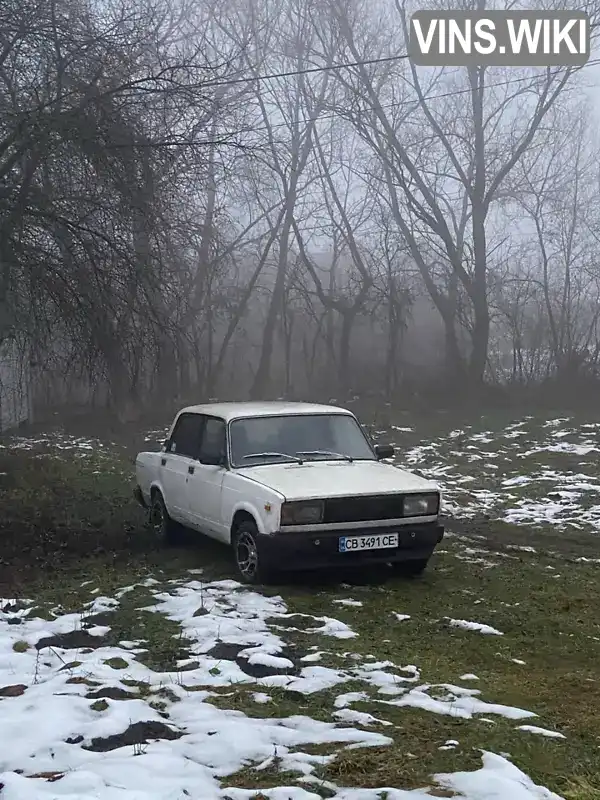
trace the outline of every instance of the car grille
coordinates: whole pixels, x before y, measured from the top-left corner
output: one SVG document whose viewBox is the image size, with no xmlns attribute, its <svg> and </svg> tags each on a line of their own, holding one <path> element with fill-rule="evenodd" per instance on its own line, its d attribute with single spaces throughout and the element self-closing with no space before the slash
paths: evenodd
<svg viewBox="0 0 600 800">
<path fill-rule="evenodd" d="M 403 518 L 403 495 L 374 495 L 373 496 L 338 498 L 325 499 L 323 523 L 344 523 L 370 521 Z"/>
</svg>

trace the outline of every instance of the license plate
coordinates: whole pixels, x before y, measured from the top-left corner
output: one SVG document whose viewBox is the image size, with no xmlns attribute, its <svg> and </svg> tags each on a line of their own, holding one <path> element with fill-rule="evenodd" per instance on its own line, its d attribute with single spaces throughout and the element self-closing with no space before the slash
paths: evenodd
<svg viewBox="0 0 600 800">
<path fill-rule="evenodd" d="M 344 537 L 340 537 L 339 542 L 339 552 L 349 552 L 390 548 L 394 548 L 398 546 L 398 533 L 391 534 Z"/>
</svg>

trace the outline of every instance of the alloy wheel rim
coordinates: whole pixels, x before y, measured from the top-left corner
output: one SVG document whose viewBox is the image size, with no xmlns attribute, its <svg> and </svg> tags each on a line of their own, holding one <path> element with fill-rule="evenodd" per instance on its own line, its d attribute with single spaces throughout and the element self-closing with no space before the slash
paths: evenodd
<svg viewBox="0 0 600 800">
<path fill-rule="evenodd" d="M 252 536 L 248 532 L 244 532 L 237 538 L 236 549 L 236 560 L 241 573 L 247 577 L 253 577 L 256 573 L 258 566 L 258 555 L 255 542 Z"/>
</svg>

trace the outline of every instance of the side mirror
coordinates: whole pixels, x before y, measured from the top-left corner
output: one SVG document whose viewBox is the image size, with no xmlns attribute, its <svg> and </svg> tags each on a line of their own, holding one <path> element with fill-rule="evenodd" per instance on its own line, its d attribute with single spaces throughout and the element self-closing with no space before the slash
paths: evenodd
<svg viewBox="0 0 600 800">
<path fill-rule="evenodd" d="M 394 456 L 394 447 L 389 444 L 378 444 L 374 446 L 377 459 L 379 460 L 391 458 Z"/>
<path fill-rule="evenodd" d="M 221 467 L 225 465 L 225 456 L 222 454 L 209 454 L 204 454 L 199 457 L 199 462 L 206 465 L 217 466 Z"/>
<path fill-rule="evenodd" d="M 166 452 L 169 444 L 169 439 L 167 439 L 163 441 L 161 445 L 161 450 L 162 452 Z"/>
</svg>

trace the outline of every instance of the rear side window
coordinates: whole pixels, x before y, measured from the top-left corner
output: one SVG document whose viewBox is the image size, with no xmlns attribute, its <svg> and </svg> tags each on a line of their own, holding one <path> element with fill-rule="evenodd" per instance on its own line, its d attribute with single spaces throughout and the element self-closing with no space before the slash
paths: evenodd
<svg viewBox="0 0 600 800">
<path fill-rule="evenodd" d="M 200 415 L 194 414 L 185 414 L 179 417 L 169 443 L 167 451 L 176 454 L 192 458 L 197 458 L 199 450 L 203 419 Z"/>
</svg>

